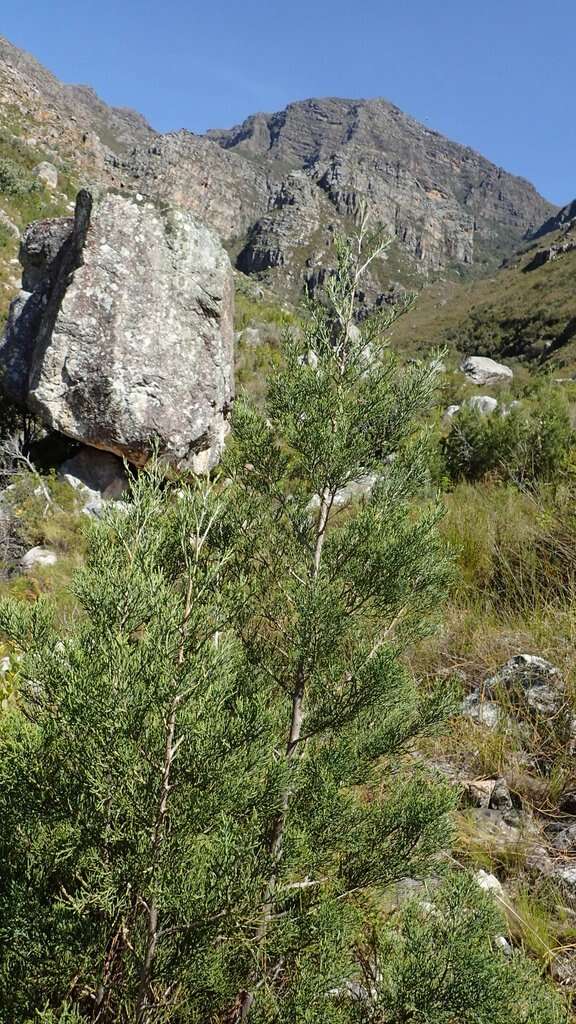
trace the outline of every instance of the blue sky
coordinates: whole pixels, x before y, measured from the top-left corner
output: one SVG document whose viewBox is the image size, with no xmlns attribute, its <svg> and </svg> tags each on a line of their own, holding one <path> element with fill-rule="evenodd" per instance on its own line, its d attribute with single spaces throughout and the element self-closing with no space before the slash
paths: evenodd
<svg viewBox="0 0 576 1024">
<path fill-rule="evenodd" d="M 0 12 L 0 33 L 31 52 L 65 81 L 92 84 L 107 102 L 139 108 L 157 129 L 228 127 L 257 110 L 278 110 L 293 100 L 312 96 L 385 97 L 429 126 L 476 149 L 506 169 L 529 178 L 546 197 L 563 204 L 576 196 L 576 83 L 574 47 L 576 36 L 576 0 L 369 0 L 318 2 L 307 0 L 213 0 L 26 0 Z"/>
</svg>

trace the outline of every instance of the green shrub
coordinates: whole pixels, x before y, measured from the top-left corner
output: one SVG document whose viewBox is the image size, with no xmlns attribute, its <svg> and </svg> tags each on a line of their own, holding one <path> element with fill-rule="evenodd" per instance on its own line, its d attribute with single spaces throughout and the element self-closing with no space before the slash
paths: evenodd
<svg viewBox="0 0 576 1024">
<path fill-rule="evenodd" d="M 5 157 L 0 159 L 0 192 L 10 196 L 20 196 L 34 190 L 36 184 L 18 163 Z"/>
<path fill-rule="evenodd" d="M 573 437 L 567 405 L 559 394 L 548 389 L 527 406 L 514 406 L 506 413 L 483 414 L 476 409 L 465 405 L 454 418 L 449 433 L 442 443 L 442 447 L 447 475 L 453 481 L 465 480 L 474 481 L 488 477 L 519 482 L 528 482 L 540 479 L 551 480 L 557 478 L 566 464 Z"/>
<path fill-rule="evenodd" d="M 450 1024 L 457 1021 L 481 1024 L 555 1024 L 566 1019 L 562 1002 L 542 980 L 538 968 L 520 953 L 514 952 L 509 960 L 495 945 L 496 936 L 506 930 L 506 924 L 493 897 L 481 891 L 475 881 L 465 874 L 449 877 L 431 902 L 416 900 L 409 904 L 401 916 L 399 928 L 383 934 L 376 946 L 375 957 L 372 951 L 365 960 L 372 972 L 366 972 L 367 989 L 377 977 L 377 1012 L 357 1018 L 385 1024 L 399 1024 L 410 1021 L 425 1024 Z"/>
</svg>

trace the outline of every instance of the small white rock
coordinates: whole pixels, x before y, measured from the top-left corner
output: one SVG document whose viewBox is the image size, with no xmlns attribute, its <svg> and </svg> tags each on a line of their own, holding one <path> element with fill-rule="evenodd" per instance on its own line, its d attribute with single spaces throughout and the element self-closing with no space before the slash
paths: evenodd
<svg viewBox="0 0 576 1024">
<path fill-rule="evenodd" d="M 57 189 L 59 180 L 57 168 L 52 164 L 46 161 L 40 163 L 34 168 L 32 172 L 36 179 L 50 189 Z"/>
<path fill-rule="evenodd" d="M 503 888 L 499 880 L 492 874 L 487 872 L 482 869 L 480 869 L 473 875 L 478 885 L 485 891 L 492 892 L 497 896 L 503 896 L 504 892 Z"/>
<path fill-rule="evenodd" d="M 58 560 L 55 552 L 47 548 L 40 546 L 36 546 L 28 551 L 21 559 L 21 567 L 26 572 L 38 565 L 43 566 L 47 566 L 55 564 Z"/>
<path fill-rule="evenodd" d="M 485 395 L 476 395 L 469 398 L 466 404 L 473 409 L 484 415 L 494 413 L 498 406 L 497 400 L 491 396 Z"/>
<path fill-rule="evenodd" d="M 511 957 L 513 954 L 513 949 L 506 937 L 502 935 L 498 935 L 495 939 L 495 944 L 497 948 L 501 949 L 506 957 Z"/>
<path fill-rule="evenodd" d="M 459 411 L 461 407 L 459 404 L 450 404 L 445 411 L 442 418 L 442 424 L 447 425 Z"/>
</svg>

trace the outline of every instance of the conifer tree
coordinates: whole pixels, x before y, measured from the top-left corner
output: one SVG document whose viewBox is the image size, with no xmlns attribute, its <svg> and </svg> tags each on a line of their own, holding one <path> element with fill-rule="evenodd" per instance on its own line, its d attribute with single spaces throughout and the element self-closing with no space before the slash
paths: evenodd
<svg viewBox="0 0 576 1024">
<path fill-rule="evenodd" d="M 457 976 L 439 962 L 437 981 L 446 985 L 446 1014 L 433 1005 L 428 1019 L 425 994 L 420 1002 L 406 989 L 375 985 L 375 1009 L 369 1010 L 368 988 L 358 988 L 358 950 L 368 921 L 379 918 L 390 884 L 406 876 L 430 873 L 437 853 L 448 844 L 453 793 L 416 767 L 412 755 L 414 740 L 446 719 L 455 696 L 446 688 L 422 694 L 401 659 L 402 652 L 434 628 L 453 568 L 437 529 L 441 508 L 424 500 L 430 451 L 421 423 L 435 392 L 441 362 L 400 364 L 386 348 L 385 337 L 395 313 L 358 318 L 359 292 L 363 277 L 385 248 L 363 213 L 356 238 L 337 242 L 337 267 L 327 279 L 322 298 L 311 303 L 302 330 L 286 337 L 284 365 L 272 374 L 263 412 L 248 403 L 238 403 L 227 469 L 233 481 L 229 509 L 234 510 L 240 557 L 238 585 L 245 597 L 237 622 L 253 671 L 268 682 L 277 728 L 273 755 L 278 768 L 270 793 L 272 814 L 265 828 L 261 869 L 265 883 L 255 914 L 251 970 L 231 1012 L 232 1019 L 260 1021 L 426 1020 L 490 1022 L 502 961 L 484 972 L 470 1000 L 459 998 L 460 1017 L 451 1016 L 449 991 Z M 460 905 L 468 941 L 473 941 L 470 920 L 478 919 L 477 942 L 485 966 L 490 955 L 477 898 L 469 918 Z M 554 1020 L 558 1005 L 545 997 L 544 1020 Z M 504 999 L 510 1022 L 520 1020 L 512 998 Z M 424 921 L 421 934 L 432 934 Z"/>
<path fill-rule="evenodd" d="M 265 771 L 267 707 L 241 666 L 242 655 L 227 625 L 225 570 L 226 554 L 210 540 L 222 517 L 222 501 L 206 482 L 168 487 L 157 469 L 134 485 L 129 505 L 89 528 L 89 560 L 74 584 L 81 612 L 71 627 L 59 636 L 48 603 L 4 602 L 0 614 L 2 632 L 21 653 L 18 704 L 1 718 L 0 795 L 0 1020 L 5 1024 L 19 1024 L 45 1009 L 48 1021 L 76 1019 L 113 1022 L 202 1019 L 197 1006 L 225 1001 L 235 980 L 227 965 L 238 927 L 258 894 L 252 887 L 246 850 L 257 841 L 261 777 Z M 228 945 L 219 941 L 223 926 Z"/>
<path fill-rule="evenodd" d="M 422 694 L 401 660 L 406 648 L 433 628 L 452 569 L 437 530 L 440 509 L 422 497 L 427 468 L 426 442 L 419 423 L 433 395 L 438 364 L 401 366 L 382 345 L 383 315 L 357 321 L 357 291 L 363 275 L 383 249 L 363 224 L 355 243 L 338 243 L 338 265 L 300 331 L 286 339 L 284 364 L 270 379 L 265 410 L 239 402 L 223 474 L 218 480 L 168 484 L 157 467 L 139 477 L 127 506 L 90 527 L 87 563 L 74 585 L 80 614 L 58 632 L 47 604 L 0 603 L 0 630 L 22 654 L 18 702 L 0 721 L 0 1021 L 4 1024 L 99 1022 L 103 1024 L 232 1024 L 248 1019 L 259 1024 L 403 1024 L 410 1021 L 431 1024 L 560 1024 L 562 1007 L 520 959 L 509 966 L 492 943 L 498 924 L 490 898 L 458 879 L 399 914 L 387 915 L 391 883 L 441 870 L 435 855 L 448 844 L 453 791 L 428 777 L 413 755 L 415 738 L 438 726 L 454 704 L 449 690 Z"/>
</svg>

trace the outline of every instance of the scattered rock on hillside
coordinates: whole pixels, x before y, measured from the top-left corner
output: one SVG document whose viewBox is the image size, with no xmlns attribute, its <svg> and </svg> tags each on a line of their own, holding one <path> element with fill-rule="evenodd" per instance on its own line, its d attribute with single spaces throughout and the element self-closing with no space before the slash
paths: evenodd
<svg viewBox="0 0 576 1024">
<path fill-rule="evenodd" d="M 505 717 L 497 702 L 495 701 L 484 699 L 480 690 L 475 690 L 464 699 L 462 710 L 464 715 L 481 725 L 485 725 L 489 728 L 496 728 Z"/>
<path fill-rule="evenodd" d="M 551 836 L 551 845 L 557 851 L 564 853 L 576 854 L 576 823 L 563 828 L 561 823 L 555 823 L 554 827 L 547 830 L 549 836 Z"/>
<path fill-rule="evenodd" d="M 504 893 L 503 887 L 500 881 L 493 874 L 489 873 L 482 869 L 475 872 L 474 877 L 477 883 L 484 891 L 493 893 L 496 897 L 502 897 Z"/>
<path fill-rule="evenodd" d="M 59 181 L 59 177 L 57 169 L 51 162 L 43 161 L 33 168 L 33 175 L 38 181 L 47 187 L 54 190 L 58 188 Z"/>
<path fill-rule="evenodd" d="M 112 453 L 84 446 L 74 455 L 60 466 L 59 473 L 63 480 L 75 488 L 82 487 L 104 498 L 111 499 L 119 498 L 125 491 L 128 485 L 127 477 L 122 461 Z"/>
<path fill-rule="evenodd" d="M 447 407 L 443 415 L 442 419 L 442 423 L 444 426 L 448 426 L 459 411 L 461 407 L 459 404 L 452 404 Z"/>
<path fill-rule="evenodd" d="M 57 563 L 57 556 L 55 552 L 47 548 L 40 546 L 36 546 L 28 551 L 21 559 L 21 567 L 24 572 L 28 572 L 37 566 L 49 566 Z"/>
<path fill-rule="evenodd" d="M 466 404 L 471 408 L 479 412 L 484 415 L 494 413 L 498 407 L 498 403 L 496 399 L 491 396 L 483 395 L 477 395 L 468 399 Z"/>
<path fill-rule="evenodd" d="M 521 691 L 528 706 L 536 711 L 553 714 L 558 711 L 566 699 L 565 686 L 559 669 L 546 660 L 537 656 L 526 654 L 520 654 L 510 659 L 491 677 L 485 681 L 482 688 L 484 693 L 489 696 L 496 696 L 499 689 Z"/>
<path fill-rule="evenodd" d="M 572 790 L 569 790 L 562 794 L 559 803 L 559 809 L 561 813 L 576 816 L 576 791 Z"/>
<path fill-rule="evenodd" d="M 543 715 L 557 720 L 559 729 L 562 723 L 560 719 L 568 719 L 566 687 L 559 670 L 545 659 L 527 654 L 520 654 L 510 659 L 492 676 L 487 679 L 464 700 L 463 713 L 474 720 L 491 728 L 510 720 L 510 713 L 513 708 L 528 715 Z M 500 706 L 499 698 L 506 696 L 506 710 Z"/>
<path fill-rule="evenodd" d="M 352 501 L 367 496 L 371 493 L 379 478 L 377 474 L 371 473 L 367 473 L 352 481 L 337 491 L 334 497 L 333 504 L 334 507 L 341 507 L 347 505 Z M 318 508 L 320 503 L 318 496 L 314 496 L 310 501 L 308 507 L 311 510 Z"/>
<path fill-rule="evenodd" d="M 96 448 L 106 449 L 140 465 L 145 462 L 154 448 L 172 462 L 187 465 L 200 473 L 216 463 L 222 447 L 233 390 L 233 276 L 228 256 L 213 234 L 195 221 L 190 213 L 119 195 L 108 195 L 96 204 L 88 192 L 79 193 L 74 224 L 65 219 L 37 223 L 27 231 L 21 247 L 25 290 L 14 304 L 0 350 L 4 390 L 12 398 L 27 405 L 48 427 Z"/>
<path fill-rule="evenodd" d="M 464 359 L 461 365 L 461 369 L 469 380 L 478 385 L 484 386 L 503 383 L 512 381 L 513 377 L 513 371 L 508 367 L 488 357 L 475 356 L 471 356 Z"/>
<path fill-rule="evenodd" d="M 76 490 L 83 503 L 83 510 L 87 515 L 98 516 L 102 513 L 105 502 L 121 498 L 128 486 L 128 478 L 123 464 L 119 457 L 110 452 L 84 446 L 77 453 L 59 467 L 59 476 Z"/>
<path fill-rule="evenodd" d="M 16 224 L 15 224 L 4 210 L 0 209 L 0 226 L 7 230 L 15 239 L 20 239 L 20 231 Z"/>
<path fill-rule="evenodd" d="M 236 333 L 236 339 L 237 343 L 253 348 L 259 347 L 263 341 L 262 332 L 259 327 L 249 326 Z"/>
<path fill-rule="evenodd" d="M 528 704 L 536 710 L 555 712 L 565 697 L 565 688 L 560 671 L 547 660 L 537 656 L 528 654 L 520 654 L 511 658 L 492 676 L 483 683 L 482 690 L 485 695 L 495 697 L 499 688 L 509 690 L 521 688 Z"/>
<path fill-rule="evenodd" d="M 562 242 L 556 243 L 546 248 L 537 251 L 532 260 L 522 269 L 527 273 L 557 259 L 561 256 L 576 249 L 576 240 L 572 239 Z"/>
<path fill-rule="evenodd" d="M 496 779 L 476 779 L 465 782 L 465 790 L 469 801 L 473 806 L 490 808 L 498 810 L 511 810 L 514 804 L 505 779 L 498 778 Z"/>
</svg>

